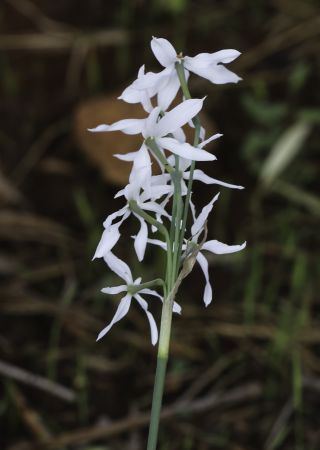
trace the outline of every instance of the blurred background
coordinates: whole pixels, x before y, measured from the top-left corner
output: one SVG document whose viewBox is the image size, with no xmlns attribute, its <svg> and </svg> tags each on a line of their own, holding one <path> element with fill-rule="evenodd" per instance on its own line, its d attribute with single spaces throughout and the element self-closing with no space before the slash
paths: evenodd
<svg viewBox="0 0 320 450">
<path fill-rule="evenodd" d="M 319 215 L 319 135 L 320 9 L 318 0 L 197 0 L 108 1 L 45 0 L 2 0 L 0 4 L 0 241 L 0 448 L 7 450 L 60 449 L 110 450 L 144 450 L 157 352 L 150 343 L 148 323 L 137 306 L 99 343 L 94 342 L 99 331 L 111 320 L 119 299 L 100 294 L 101 287 L 119 283 L 101 260 L 91 262 L 106 216 L 123 204 L 112 197 L 126 181 L 129 166 L 112 158 L 112 153 L 137 149 L 137 140 L 117 133 L 90 135 L 85 128 L 143 114 L 139 108 L 115 99 L 137 75 L 138 68 L 145 62 L 147 70 L 160 71 L 149 45 L 152 36 L 169 38 L 177 50 L 192 55 L 233 47 L 244 54 L 228 67 L 244 79 L 237 85 L 213 85 L 192 75 L 190 85 L 193 97 L 207 96 L 204 119 L 208 130 L 225 134 L 212 148 L 219 160 L 205 168 L 211 176 L 247 187 L 242 192 L 223 189 L 209 223 L 209 237 L 231 244 L 247 241 L 247 249 L 239 254 L 209 258 L 215 301 L 206 309 L 202 301 L 204 278 L 198 267 L 184 282 L 177 298 L 183 309 L 182 317 L 175 317 L 159 446 L 160 450 L 223 449 L 233 450 L 320 449 L 320 390 Z M 137 263 L 130 236 L 137 232 L 135 221 L 123 225 L 123 236 L 116 253 L 127 260 L 135 275 L 150 279 L 162 269 L 163 254 L 150 250 L 142 266 Z M 211 199 L 218 189 L 195 184 L 194 193 L 199 209 Z M 160 304 L 150 306 L 159 319 Z"/>
</svg>

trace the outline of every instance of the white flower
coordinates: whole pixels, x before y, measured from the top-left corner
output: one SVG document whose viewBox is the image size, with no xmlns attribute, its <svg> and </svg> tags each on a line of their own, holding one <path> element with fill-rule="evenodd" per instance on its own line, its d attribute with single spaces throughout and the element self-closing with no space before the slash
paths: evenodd
<svg viewBox="0 0 320 450">
<path fill-rule="evenodd" d="M 145 111 L 149 113 L 152 111 L 153 107 L 150 100 L 156 93 L 156 89 L 152 89 L 138 90 L 131 86 L 129 86 L 123 91 L 122 95 L 117 98 L 123 100 L 129 103 L 141 103 Z M 145 74 L 144 65 L 139 68 L 137 79 L 141 79 Z"/>
<path fill-rule="evenodd" d="M 131 211 L 129 204 L 130 200 L 135 200 L 140 209 L 158 214 L 162 216 L 170 217 L 163 207 L 155 201 L 172 190 L 172 187 L 168 185 L 152 186 L 146 191 L 141 192 L 141 185 L 143 185 L 146 172 L 143 167 L 136 171 L 135 176 L 127 186 L 116 194 L 116 198 L 122 195 L 126 198 L 127 203 L 124 207 L 108 216 L 103 225 L 105 229 L 98 245 L 93 259 L 103 257 L 110 252 L 120 237 L 119 226 L 132 214 L 140 221 L 140 229 L 134 243 L 134 247 L 139 261 L 143 260 L 147 243 L 148 233 L 148 226 L 145 220 L 137 214 Z M 113 223 L 116 218 L 122 218 L 119 222 Z"/>
<path fill-rule="evenodd" d="M 134 298 L 145 312 L 149 322 L 151 333 L 151 341 L 154 346 L 158 340 L 158 332 L 156 323 L 152 315 L 148 310 L 148 303 L 142 298 L 140 294 L 146 294 L 161 297 L 157 292 L 150 289 L 137 289 L 141 282 L 141 278 L 133 279 L 131 271 L 127 264 L 123 261 L 116 257 L 113 253 L 109 252 L 104 258 L 109 268 L 125 281 L 125 284 L 119 286 L 102 288 L 102 292 L 108 294 L 114 295 L 122 292 L 126 293 L 121 300 L 114 316 L 110 323 L 99 333 L 97 340 L 98 340 L 105 336 L 115 323 L 121 320 L 128 312 L 131 304 L 132 298 Z"/>
<path fill-rule="evenodd" d="M 209 240 L 202 245 L 200 250 L 197 255 L 196 259 L 200 266 L 204 274 L 206 282 L 203 299 L 206 307 L 212 302 L 212 288 L 209 280 L 208 261 L 202 253 L 203 249 L 215 254 L 227 254 L 239 251 L 245 248 L 246 242 L 240 245 L 228 245 L 217 240 Z M 202 210 L 198 217 L 195 219 L 191 229 L 192 238 L 190 243 L 184 245 L 182 250 L 187 250 L 188 245 L 197 245 L 199 237 L 204 229 L 208 216 L 219 196 L 219 192 Z"/>
<path fill-rule="evenodd" d="M 203 299 L 206 307 L 212 302 L 212 288 L 209 279 L 208 261 L 202 253 L 203 249 L 215 254 L 228 254 L 238 252 L 246 247 L 246 242 L 240 245 L 228 245 L 217 240 L 210 240 L 202 244 L 196 256 L 196 260 L 199 264 L 204 274 L 206 282 Z M 187 241 L 183 244 L 182 249 L 185 253 L 185 256 L 196 246 L 198 245 L 198 240 L 203 230 L 209 214 L 213 208 L 213 204 L 217 201 L 219 194 L 217 194 L 211 201 L 209 204 L 204 207 L 198 217 L 195 219 L 191 229 L 192 238 Z M 159 246 L 166 251 L 167 247 L 166 243 L 157 239 L 148 239 L 148 243 L 150 243 Z"/>
<path fill-rule="evenodd" d="M 120 98 L 129 103 L 136 103 L 141 102 L 144 107 L 146 107 L 146 97 L 151 97 L 157 94 L 157 103 L 163 111 L 167 110 L 179 90 L 180 84 L 174 64 L 184 62 L 185 78 L 188 79 L 189 71 L 207 79 L 216 84 L 235 83 L 241 80 L 237 75 L 225 68 L 222 64 L 230 63 L 240 55 L 239 51 L 232 49 L 223 50 L 213 53 L 202 53 L 194 57 L 182 56 L 178 55 L 171 43 L 166 39 L 154 37 L 151 42 L 152 51 L 159 62 L 164 68 L 161 72 L 157 73 L 149 72 L 144 75 L 144 69 L 139 71 L 138 77 L 122 94 Z"/>
<path fill-rule="evenodd" d="M 158 146 L 162 149 L 168 150 L 175 154 L 188 159 L 196 161 L 212 161 L 217 158 L 208 152 L 200 148 L 196 148 L 187 143 L 179 141 L 172 137 L 166 137 L 170 134 L 179 133 L 179 129 L 191 120 L 201 110 L 204 99 L 190 99 L 184 101 L 159 119 L 159 115 L 161 111 L 160 107 L 154 108 L 146 119 L 126 119 L 118 121 L 111 125 L 103 124 L 88 130 L 92 132 L 98 132 L 121 131 L 126 134 L 137 134 L 141 133 L 145 139 L 149 138 L 153 138 Z"/>
</svg>

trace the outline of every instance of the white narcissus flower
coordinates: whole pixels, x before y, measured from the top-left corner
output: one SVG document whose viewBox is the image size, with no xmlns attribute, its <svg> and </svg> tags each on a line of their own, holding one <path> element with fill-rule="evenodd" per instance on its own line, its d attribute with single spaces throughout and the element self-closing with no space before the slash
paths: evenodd
<svg viewBox="0 0 320 450">
<path fill-rule="evenodd" d="M 146 119 L 126 119 L 118 121 L 111 125 L 103 124 L 88 130 L 92 132 L 100 132 L 121 131 L 126 134 L 142 134 L 145 139 L 152 137 L 160 148 L 168 150 L 177 155 L 195 161 L 212 161 L 217 158 L 208 152 L 199 148 L 194 147 L 187 143 L 179 141 L 172 137 L 167 136 L 175 133 L 183 126 L 199 113 L 202 107 L 204 99 L 190 99 L 184 101 L 159 119 L 161 108 L 159 107 L 154 108 Z"/>
<path fill-rule="evenodd" d="M 186 183 L 193 173 L 193 180 L 208 184 L 216 184 L 229 188 L 242 189 L 243 187 L 218 180 L 193 167 L 193 161 L 214 161 L 216 157 L 204 149 L 205 145 L 223 135 L 217 133 L 205 140 L 205 131 L 201 126 L 197 130 L 201 141 L 196 147 L 188 144 L 182 127 L 187 124 L 194 128 L 196 123 L 195 118 L 201 110 L 204 99 L 190 99 L 182 101 L 179 105 L 167 112 L 180 87 L 179 73 L 183 69 L 186 81 L 192 72 L 203 77 L 216 84 L 234 83 L 242 79 L 222 65 L 229 63 L 239 56 L 239 52 L 233 49 L 223 50 L 213 53 L 202 53 L 193 57 L 179 55 L 168 40 L 154 37 L 151 42 L 152 51 L 163 68 L 160 73 L 146 72 L 143 65 L 139 70 L 137 79 L 125 89 L 119 98 L 129 103 L 141 103 L 144 109 L 149 115 L 144 119 L 124 119 L 109 125 L 104 124 L 88 131 L 99 132 L 120 131 L 130 135 L 141 134 L 144 140 L 139 150 L 127 154 L 115 155 L 119 159 L 133 163 L 128 184 L 116 194 L 115 198 L 122 196 L 126 199 L 126 206 L 109 215 L 104 222 L 104 231 L 93 258 L 103 258 L 110 269 L 126 282 L 119 286 L 103 288 L 102 292 L 109 294 L 124 293 L 113 319 L 99 334 L 98 339 L 102 338 L 112 327 L 128 313 L 132 299 L 136 300 L 146 314 L 150 325 L 152 345 L 158 341 L 158 332 L 156 324 L 143 295 L 150 295 L 164 300 L 162 296 L 148 287 L 164 283 L 157 280 L 141 285 L 141 278 L 133 279 L 131 271 L 127 264 L 115 256 L 111 251 L 120 238 L 120 226 L 132 214 L 137 218 L 140 224 L 139 232 L 134 237 L 134 247 L 139 261 L 143 261 L 147 243 L 155 244 L 166 250 L 168 244 L 175 252 L 177 241 L 172 242 L 172 223 L 170 229 L 170 239 L 168 229 L 164 231 L 163 218 L 178 222 L 176 217 L 169 216 L 166 208 L 174 194 L 173 211 L 179 211 L 178 196 L 183 197 L 188 193 L 189 204 L 193 219 L 190 240 L 184 239 L 182 246 L 182 261 L 193 253 L 203 272 L 206 280 L 203 299 L 206 306 L 212 302 L 212 289 L 209 279 L 208 262 L 203 252 L 207 251 L 217 254 L 233 253 L 243 249 L 247 245 L 228 245 L 216 240 L 209 240 L 203 244 L 200 237 L 204 232 L 208 216 L 219 194 L 196 216 L 195 207 L 189 197 L 190 189 Z M 160 229 L 167 238 L 167 242 L 148 238 L 150 223 L 153 231 Z M 152 175 L 152 166 L 150 152 L 159 164 L 161 171 L 160 175 Z M 173 301 L 173 312 L 180 313 L 182 308 Z M 176 193 L 176 181 L 181 179 L 181 189 Z M 157 106 L 153 107 L 151 99 L 157 95 Z M 188 95 L 182 85 L 183 95 Z M 164 292 L 169 287 L 164 284 Z M 183 239 L 184 235 L 177 237 Z"/>
<path fill-rule="evenodd" d="M 206 307 L 212 302 L 212 288 L 209 279 L 208 261 L 202 253 L 204 249 L 215 254 L 228 254 L 238 252 L 246 247 L 246 242 L 240 245 L 228 245 L 217 240 L 210 240 L 202 244 L 196 256 L 196 260 L 199 264 L 205 277 L 206 282 L 203 299 Z M 195 220 L 191 229 L 192 237 L 188 241 L 186 240 L 182 247 L 183 251 L 189 250 L 198 245 L 198 240 L 203 230 L 209 214 L 213 208 L 213 204 L 217 201 L 219 194 L 217 194 L 211 201 L 209 204 L 204 207 L 199 215 Z M 156 245 L 167 251 L 167 247 L 166 243 L 157 239 L 148 239 L 148 243 Z"/>
<path fill-rule="evenodd" d="M 245 248 L 246 242 L 240 245 L 228 245 L 217 240 L 210 240 L 202 244 L 200 250 L 197 254 L 196 259 L 200 266 L 204 274 L 206 281 L 203 299 L 206 307 L 212 302 L 212 288 L 209 280 L 208 261 L 202 253 L 203 249 L 215 254 L 228 254 L 237 252 Z M 197 245 L 199 237 L 204 229 L 205 224 L 212 209 L 219 196 L 219 192 L 202 210 L 195 220 L 191 228 L 192 239 L 189 241 L 189 245 Z M 187 244 L 185 244 L 183 250 L 187 250 Z"/>
<path fill-rule="evenodd" d="M 136 103 L 141 102 L 144 107 L 146 103 L 145 98 L 146 96 L 150 98 L 157 94 L 157 103 L 165 112 L 176 96 L 180 86 L 178 76 L 174 65 L 183 61 L 186 80 L 190 71 L 216 84 L 236 83 L 242 79 L 222 65 L 231 62 L 240 55 L 239 51 L 232 49 L 223 50 L 213 53 L 201 53 L 194 57 L 184 56 L 177 55 L 177 52 L 169 41 L 163 38 L 156 38 L 154 37 L 151 42 L 151 48 L 156 58 L 164 68 L 161 72 L 157 73 L 149 72 L 145 74 L 140 70 L 138 77 L 122 94 L 120 98 L 129 103 Z"/>
<path fill-rule="evenodd" d="M 123 261 L 116 257 L 113 253 L 109 252 L 104 256 L 104 260 L 112 271 L 125 281 L 125 284 L 119 286 L 103 288 L 101 292 L 112 295 L 124 292 L 125 294 L 121 300 L 114 316 L 110 323 L 99 334 L 97 340 L 101 339 L 111 329 L 114 324 L 122 319 L 128 312 L 131 304 L 132 298 L 134 298 L 145 312 L 149 322 L 151 333 L 151 341 L 154 346 L 158 340 L 158 332 L 156 323 L 152 315 L 148 310 L 148 303 L 142 298 L 140 294 L 145 294 L 159 296 L 158 292 L 148 289 L 146 293 L 144 289 L 137 292 L 134 292 L 141 282 L 141 278 L 133 279 L 131 271 L 127 264 Z"/>
<path fill-rule="evenodd" d="M 109 215 L 103 224 L 105 229 L 103 233 L 95 253 L 93 259 L 104 257 L 116 244 L 120 237 L 119 226 L 132 214 L 140 221 L 140 230 L 134 243 L 134 247 L 139 261 L 143 260 L 147 243 L 148 233 L 148 226 L 145 220 L 137 214 L 131 211 L 129 204 L 130 200 L 134 200 L 141 209 L 146 211 L 155 213 L 170 218 L 169 214 L 165 210 L 165 209 L 155 201 L 172 191 L 172 187 L 168 185 L 151 186 L 146 191 L 141 193 L 141 185 L 143 185 L 146 176 L 146 172 L 142 166 L 136 173 L 129 184 L 122 190 L 117 193 L 115 197 L 123 196 L 127 199 L 127 204 L 119 210 Z M 117 218 L 121 218 L 119 222 L 113 223 Z"/>
<path fill-rule="evenodd" d="M 117 98 L 125 101 L 128 103 L 141 103 L 145 111 L 149 113 L 152 111 L 153 107 L 150 99 L 156 94 L 156 89 L 138 90 L 130 86 L 123 91 L 122 95 Z M 141 79 L 145 74 L 145 69 L 144 65 L 139 68 L 137 79 Z"/>
<path fill-rule="evenodd" d="M 151 341 L 154 346 L 158 340 L 158 330 L 154 318 L 148 309 L 148 305 L 141 295 L 149 295 L 157 297 L 163 302 L 163 298 L 157 291 L 147 288 L 143 288 L 143 285 L 139 290 L 139 286 L 141 283 L 141 276 L 135 280 L 133 279 L 131 271 L 128 265 L 117 257 L 112 252 L 108 252 L 104 257 L 104 259 L 109 268 L 121 278 L 125 281 L 125 284 L 113 287 L 107 287 L 102 289 L 102 292 L 108 294 L 113 295 L 121 293 L 125 293 L 119 304 L 116 312 L 112 320 L 106 327 L 102 329 L 97 338 L 99 340 L 108 333 L 114 324 L 122 319 L 128 312 L 133 298 L 134 298 L 145 312 L 150 325 L 151 337 Z M 181 307 L 174 301 L 173 308 L 173 312 L 180 314 L 181 312 Z"/>
</svg>

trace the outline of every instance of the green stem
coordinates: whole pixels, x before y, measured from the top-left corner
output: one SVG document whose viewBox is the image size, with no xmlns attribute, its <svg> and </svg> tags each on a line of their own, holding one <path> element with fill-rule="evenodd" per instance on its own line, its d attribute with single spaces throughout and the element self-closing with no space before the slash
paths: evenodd
<svg viewBox="0 0 320 450">
<path fill-rule="evenodd" d="M 193 177 L 195 166 L 195 161 L 192 161 L 190 168 L 190 174 L 188 184 L 186 197 L 184 207 L 182 223 L 182 230 L 184 230 L 181 234 L 178 251 L 179 259 L 181 258 L 182 248 L 188 215 L 190 201 L 193 181 Z M 183 62 L 176 62 L 175 66 L 179 79 L 183 93 L 184 97 L 187 99 L 191 99 L 191 95 L 189 90 L 185 76 Z M 191 119 L 195 127 L 195 130 L 193 146 L 196 147 L 199 143 L 201 125 L 200 120 L 198 115 Z"/>
<path fill-rule="evenodd" d="M 172 286 L 169 290 L 169 295 L 165 298 L 162 310 L 160 334 L 159 341 L 156 372 L 153 395 L 151 415 L 148 440 L 147 450 L 156 450 L 158 436 L 158 432 L 161 409 L 163 394 L 166 370 L 168 358 L 171 330 L 172 317 L 173 299 L 171 293 Z"/>
<path fill-rule="evenodd" d="M 145 140 L 145 144 L 151 149 L 154 154 L 163 165 L 166 171 L 171 174 L 174 172 L 174 168 L 169 164 L 166 158 L 159 148 L 156 142 L 153 137 L 149 137 Z"/>
<path fill-rule="evenodd" d="M 175 229 L 173 251 L 173 266 L 174 280 L 176 280 L 179 269 L 180 264 L 179 245 L 181 238 L 183 241 L 184 230 L 181 226 L 181 222 L 183 209 L 183 203 L 181 195 L 181 179 L 182 175 L 180 171 L 176 170 L 174 177 L 174 189 L 176 200 L 176 209 L 174 219 Z"/>
<path fill-rule="evenodd" d="M 167 258 L 166 279 L 166 284 L 168 284 L 168 280 L 170 281 L 172 277 L 172 247 L 168 231 L 167 231 L 166 227 L 140 208 L 135 200 L 129 200 L 129 206 L 130 210 L 134 212 L 144 219 L 150 224 L 156 227 L 164 236 L 166 241 L 167 247 Z"/>
<path fill-rule="evenodd" d="M 148 138 L 146 143 L 171 175 L 174 186 L 173 213 L 170 236 L 166 237 L 169 256 L 167 260 L 167 276 L 166 281 L 168 295 L 164 299 L 162 311 L 156 371 L 153 395 L 147 450 L 156 450 L 158 437 L 158 432 L 161 409 L 170 342 L 172 318 L 174 284 L 179 270 L 181 254 L 182 244 L 184 237 L 190 199 L 191 195 L 192 181 L 195 163 L 191 164 L 187 195 L 184 206 L 181 197 L 181 174 L 178 161 L 176 160 L 175 168 L 169 165 L 166 159 L 160 151 L 154 139 Z M 184 74 L 183 63 L 176 63 L 176 67 L 183 93 L 186 99 L 191 97 Z M 200 122 L 198 116 L 192 120 L 195 126 L 195 131 L 194 146 L 199 144 Z M 169 261 L 171 264 L 169 269 L 168 265 Z M 182 227 L 180 227 L 182 217 Z"/>
</svg>

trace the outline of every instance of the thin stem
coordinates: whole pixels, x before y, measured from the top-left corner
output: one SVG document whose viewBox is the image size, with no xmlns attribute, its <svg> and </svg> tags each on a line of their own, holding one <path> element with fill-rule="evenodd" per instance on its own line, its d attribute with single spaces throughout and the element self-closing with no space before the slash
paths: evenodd
<svg viewBox="0 0 320 450">
<path fill-rule="evenodd" d="M 159 341 L 156 371 L 149 431 L 147 450 L 156 450 L 160 415 L 162 402 L 171 333 L 172 313 L 175 291 L 174 287 L 179 269 L 180 263 L 182 244 L 184 237 L 189 205 L 191 194 L 192 182 L 195 163 L 191 162 L 190 175 L 186 199 L 184 205 L 181 196 L 181 173 L 179 169 L 179 160 L 176 159 L 175 169 L 169 165 L 166 159 L 160 151 L 156 143 L 152 138 L 147 138 L 146 143 L 171 175 L 174 186 L 174 195 L 172 213 L 172 220 L 170 232 L 170 236 L 166 237 L 168 252 L 170 251 L 170 257 L 167 256 L 167 275 L 166 282 L 168 295 L 164 299 L 162 311 Z M 176 63 L 176 68 L 185 98 L 191 98 L 188 88 L 184 73 L 184 68 L 182 63 Z M 197 116 L 193 121 L 195 128 L 194 146 L 198 145 L 199 141 L 200 127 L 200 122 Z M 171 261 L 170 269 L 168 265 Z"/>
<path fill-rule="evenodd" d="M 166 158 L 159 148 L 156 142 L 153 137 L 149 137 L 145 140 L 145 144 L 151 149 L 154 154 L 163 165 L 166 171 L 171 174 L 174 172 L 174 168 L 169 164 Z"/>
<path fill-rule="evenodd" d="M 195 166 L 195 161 L 192 161 L 190 168 L 190 174 L 188 184 L 186 197 L 184 207 L 182 223 L 182 231 L 179 244 L 178 253 L 180 259 L 182 251 L 183 240 L 187 222 L 190 201 L 193 181 L 193 177 Z M 176 62 L 175 66 L 179 79 L 181 87 L 183 94 L 186 99 L 191 99 L 191 95 L 189 90 L 185 76 L 183 62 Z M 200 120 L 198 115 L 191 119 L 195 127 L 194 141 L 193 144 L 195 148 L 199 143 L 201 125 Z"/>
<path fill-rule="evenodd" d="M 183 209 L 183 203 L 181 195 L 181 180 L 182 174 L 178 169 L 174 175 L 174 188 L 176 200 L 176 209 L 174 218 L 175 228 L 174 242 L 173 251 L 173 266 L 174 280 L 176 280 L 179 268 L 180 262 L 179 247 L 180 239 L 183 239 L 184 230 L 181 226 L 181 221 Z"/>
<path fill-rule="evenodd" d="M 148 440 L 147 450 L 156 450 L 158 435 L 159 422 L 162 402 L 165 378 L 168 356 L 171 332 L 173 301 L 172 292 L 172 285 L 169 290 L 169 295 L 164 300 L 162 311 L 160 332 L 155 380 L 153 394 L 151 415 Z"/>
<path fill-rule="evenodd" d="M 129 200 L 129 208 L 134 212 L 144 219 L 150 224 L 156 227 L 164 236 L 166 241 L 167 247 L 167 258 L 166 279 L 166 284 L 171 283 L 172 273 L 172 248 L 170 239 L 168 231 L 165 226 L 150 215 L 140 208 L 135 200 Z"/>
</svg>

